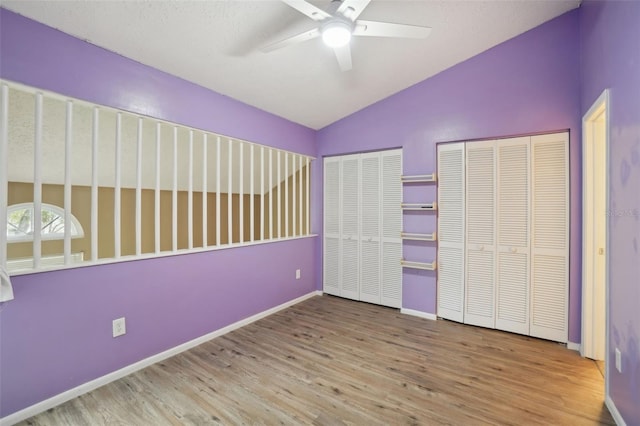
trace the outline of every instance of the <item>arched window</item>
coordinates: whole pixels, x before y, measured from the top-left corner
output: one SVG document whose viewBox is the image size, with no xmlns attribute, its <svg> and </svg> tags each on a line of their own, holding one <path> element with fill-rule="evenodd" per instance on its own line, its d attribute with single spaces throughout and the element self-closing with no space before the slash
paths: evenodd
<svg viewBox="0 0 640 426">
<path fill-rule="evenodd" d="M 33 222 L 34 216 L 34 203 L 22 203 L 9 206 L 7 210 L 7 242 L 23 242 L 32 241 L 35 227 Z M 42 240 L 53 240 L 64 239 L 65 229 L 65 213 L 63 209 L 57 206 L 43 203 L 41 205 L 41 223 L 40 227 Z M 84 231 L 78 219 L 71 214 L 70 232 L 72 238 L 80 238 L 84 237 Z"/>
</svg>

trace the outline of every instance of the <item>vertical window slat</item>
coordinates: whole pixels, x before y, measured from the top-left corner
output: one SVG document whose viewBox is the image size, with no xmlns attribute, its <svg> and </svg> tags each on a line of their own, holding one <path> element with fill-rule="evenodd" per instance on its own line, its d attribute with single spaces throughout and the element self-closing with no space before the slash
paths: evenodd
<svg viewBox="0 0 640 426">
<path fill-rule="evenodd" d="M 71 205 L 72 190 L 71 181 L 71 155 L 73 139 L 73 102 L 69 100 L 66 103 L 65 128 L 65 135 L 64 186 L 64 241 L 63 245 L 64 257 L 64 264 L 68 266 L 71 262 L 71 224 L 72 220 Z"/>
<path fill-rule="evenodd" d="M 284 204 L 284 212 L 285 220 L 284 224 L 285 228 L 285 237 L 289 237 L 289 183 L 288 185 L 289 177 L 289 153 L 285 151 L 284 156 L 284 164 L 285 168 L 284 173 L 284 199 L 285 197 Z"/>
<path fill-rule="evenodd" d="M 218 136 L 216 139 L 216 246 L 221 246 L 221 193 L 220 195 L 221 187 L 221 138 Z"/>
<path fill-rule="evenodd" d="M 255 228 L 254 219 L 254 209 L 255 207 L 254 198 L 254 146 L 252 143 L 250 146 L 250 241 L 253 242 L 255 238 L 254 237 Z"/>
<path fill-rule="evenodd" d="M 91 261 L 98 261 L 98 214 L 99 210 L 98 201 L 98 169 L 99 165 L 98 161 L 99 157 L 98 149 L 99 137 L 99 108 L 95 107 L 93 110 L 92 133 L 92 166 L 91 189 Z"/>
<path fill-rule="evenodd" d="M 155 146 L 156 150 L 155 167 L 156 176 L 155 174 L 154 213 L 154 235 L 155 251 L 157 255 L 161 252 L 161 226 L 160 222 L 161 216 L 161 179 L 160 181 L 161 173 L 161 122 L 156 122 L 156 137 Z"/>
<path fill-rule="evenodd" d="M 265 178 L 264 174 L 265 170 L 264 163 L 265 158 L 264 151 L 264 146 L 261 146 L 260 159 L 260 221 L 260 239 L 262 242 L 265 238 L 265 216 L 264 212 L 265 208 L 264 201 L 264 194 L 265 190 L 264 186 Z"/>
<path fill-rule="evenodd" d="M 281 179 L 281 152 L 277 150 L 277 184 L 278 188 L 277 197 L 277 238 L 281 238 L 282 234 L 281 217 L 281 202 L 282 198 L 281 194 L 282 190 Z"/>
<path fill-rule="evenodd" d="M 298 218 L 299 222 L 298 227 L 298 231 L 297 235 L 303 235 L 303 177 L 302 156 L 297 156 L 298 160 L 299 186 L 298 184 L 298 205 L 297 203 L 298 211 Z"/>
<path fill-rule="evenodd" d="M 244 242 L 244 145 L 241 141 L 238 144 L 240 152 L 239 153 L 239 192 L 238 190 L 239 198 L 239 242 L 242 243 Z"/>
<path fill-rule="evenodd" d="M 116 134 L 115 157 L 115 174 L 114 197 L 114 240 L 115 258 L 120 258 L 121 254 L 121 140 L 122 114 L 117 112 L 116 123 Z"/>
<path fill-rule="evenodd" d="M 292 236 L 296 236 L 297 230 L 297 192 L 296 169 L 296 160 L 295 162 L 296 156 L 294 155 L 291 156 L 292 160 L 292 208 L 291 207 L 292 213 Z"/>
<path fill-rule="evenodd" d="M 228 238 L 227 243 L 232 245 L 233 239 L 232 231 L 233 229 L 232 202 L 232 169 L 233 171 L 232 155 L 233 143 L 230 138 L 228 141 L 228 177 L 227 208 L 228 212 L 227 223 L 227 230 Z"/>
<path fill-rule="evenodd" d="M 33 230 L 33 267 L 37 269 L 40 265 L 41 253 L 41 248 L 42 200 L 42 178 L 41 174 L 42 148 L 43 102 L 43 96 L 40 92 L 36 94 L 35 117 L 34 152 L 34 184 L 33 189 L 34 209 L 32 222 Z"/>
<path fill-rule="evenodd" d="M 8 194 L 8 123 L 9 113 L 8 109 L 9 91 L 7 84 L 2 84 L 0 94 L 1 98 L 0 105 L 0 218 L 7 218 Z M 5 239 L 0 245 L 0 268 L 6 269 L 7 251 L 7 244 Z M 7 236 L 7 220 L 0 220 L 0 236 Z"/>
<path fill-rule="evenodd" d="M 188 248 L 193 250 L 193 130 L 189 130 L 189 143 L 188 176 L 189 174 L 188 183 L 188 221 L 187 219 L 188 227 Z"/>
<path fill-rule="evenodd" d="M 310 235 L 311 231 L 310 230 L 310 208 L 309 210 L 310 204 L 310 166 L 311 162 L 309 156 L 306 159 L 306 197 L 306 235 Z"/>
<path fill-rule="evenodd" d="M 208 160 L 208 137 L 206 133 L 203 136 L 203 141 L 202 186 L 202 247 L 204 248 L 208 247 L 208 178 L 207 174 Z"/>
<path fill-rule="evenodd" d="M 173 175 L 172 198 L 172 251 L 176 252 L 178 248 L 178 205 L 177 207 L 178 199 L 178 130 L 177 126 L 173 126 Z"/>
<path fill-rule="evenodd" d="M 269 193 L 268 197 L 269 203 L 269 239 L 274 239 L 274 226 L 273 195 L 273 150 L 269 148 L 269 166 L 268 171 L 269 175 L 268 180 L 268 189 Z"/>
<path fill-rule="evenodd" d="M 135 238 L 136 248 L 136 255 L 141 255 L 142 249 L 142 157 L 143 119 L 141 116 L 138 120 L 136 153 L 136 191 L 135 195 L 136 199 L 135 223 L 136 234 Z"/>
</svg>

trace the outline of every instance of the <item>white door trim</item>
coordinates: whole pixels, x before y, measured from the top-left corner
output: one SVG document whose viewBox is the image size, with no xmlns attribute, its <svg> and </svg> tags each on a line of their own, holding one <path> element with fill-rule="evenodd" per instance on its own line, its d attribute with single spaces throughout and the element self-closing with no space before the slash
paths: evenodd
<svg viewBox="0 0 640 426">
<path fill-rule="evenodd" d="M 582 118 L 582 137 L 583 159 L 582 164 L 583 194 L 582 216 L 583 220 L 582 231 L 582 326 L 581 353 L 583 357 L 593 357 L 596 352 L 593 317 L 596 288 L 594 284 L 594 275 L 593 266 L 597 255 L 596 236 L 594 231 L 595 221 L 594 213 L 605 214 L 605 245 L 604 249 L 605 263 L 604 267 L 605 301 L 605 391 L 609 395 L 609 308 L 609 284 L 608 280 L 609 262 L 609 240 L 608 235 L 609 219 L 606 211 L 594 212 L 594 201 L 592 196 L 593 186 L 594 153 L 593 126 L 597 117 L 604 112 L 605 126 L 605 170 L 604 174 L 605 204 L 607 209 L 609 205 L 609 193 L 608 186 L 609 164 L 610 114 L 610 91 L 606 88 Z"/>
</svg>

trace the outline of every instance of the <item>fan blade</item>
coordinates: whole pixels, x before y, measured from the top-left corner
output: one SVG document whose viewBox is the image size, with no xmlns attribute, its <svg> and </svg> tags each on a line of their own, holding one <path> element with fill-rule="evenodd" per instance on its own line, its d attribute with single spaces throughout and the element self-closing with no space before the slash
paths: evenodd
<svg viewBox="0 0 640 426">
<path fill-rule="evenodd" d="M 338 13 L 340 13 L 352 21 L 355 21 L 359 15 L 360 15 L 370 2 L 372 0 L 343 0 L 340 6 L 337 10 Z"/>
<path fill-rule="evenodd" d="M 426 27 L 402 24 L 389 23 L 372 21 L 358 20 L 356 22 L 356 26 L 353 32 L 354 36 L 394 37 L 403 38 L 426 38 L 431 32 L 431 27 Z"/>
<path fill-rule="evenodd" d="M 295 44 L 316 38 L 320 35 L 320 30 L 317 28 L 310 30 L 266 46 L 260 49 L 264 52 L 269 52 L 289 46 Z"/>
<path fill-rule="evenodd" d="M 321 21 L 327 18 L 331 18 L 332 16 L 323 10 L 303 0 L 280 0 L 285 3 L 291 7 L 297 10 L 301 13 L 316 21 Z"/>
<path fill-rule="evenodd" d="M 349 44 L 346 44 L 345 46 L 337 48 L 333 48 L 340 67 L 341 71 L 348 71 L 352 69 L 352 64 L 351 53 Z"/>
</svg>

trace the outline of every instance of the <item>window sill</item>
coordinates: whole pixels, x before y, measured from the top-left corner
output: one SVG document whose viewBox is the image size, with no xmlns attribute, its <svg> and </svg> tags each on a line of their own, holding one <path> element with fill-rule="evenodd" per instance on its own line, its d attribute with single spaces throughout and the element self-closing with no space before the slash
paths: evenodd
<svg viewBox="0 0 640 426">
<path fill-rule="evenodd" d="M 303 235 L 305 236 L 286 237 L 261 241 L 248 242 L 228 244 L 219 246 L 193 249 L 185 249 L 174 252 L 149 253 L 138 256 L 125 256 L 118 258 L 110 258 L 100 259 L 96 261 L 89 261 L 67 265 L 59 265 L 40 268 L 36 270 L 31 269 L 27 270 L 21 270 L 9 272 L 11 277 L 63 270 L 110 264 L 159 258 L 192 254 L 247 247 L 303 239 L 318 237 L 318 234 Z"/>
</svg>

